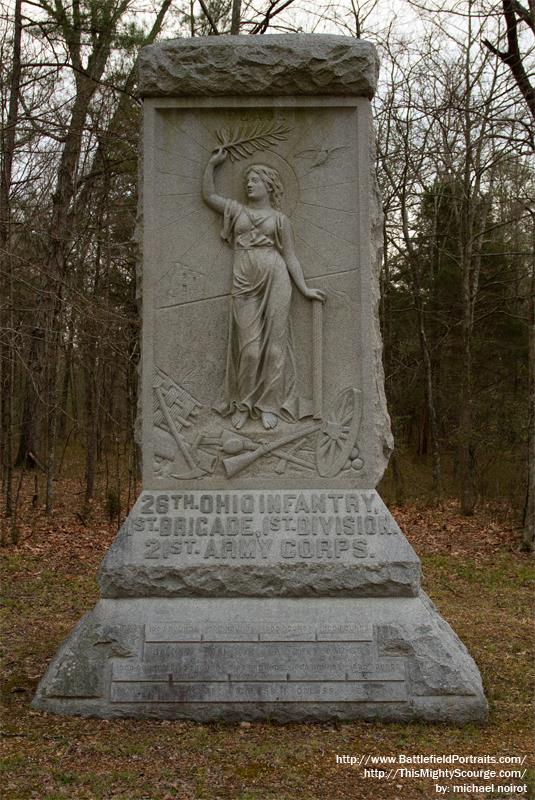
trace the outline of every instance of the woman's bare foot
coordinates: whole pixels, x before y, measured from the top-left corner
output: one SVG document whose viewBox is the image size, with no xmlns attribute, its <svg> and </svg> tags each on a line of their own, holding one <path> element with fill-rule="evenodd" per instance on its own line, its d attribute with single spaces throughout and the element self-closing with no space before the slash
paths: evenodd
<svg viewBox="0 0 535 800">
<path fill-rule="evenodd" d="M 270 412 L 262 412 L 261 416 L 263 425 L 266 430 L 274 429 L 278 423 L 278 419 L 276 415 Z"/>
<path fill-rule="evenodd" d="M 246 421 L 248 417 L 247 411 L 236 410 L 231 417 L 231 421 L 233 426 L 238 430 L 242 428 Z"/>
</svg>

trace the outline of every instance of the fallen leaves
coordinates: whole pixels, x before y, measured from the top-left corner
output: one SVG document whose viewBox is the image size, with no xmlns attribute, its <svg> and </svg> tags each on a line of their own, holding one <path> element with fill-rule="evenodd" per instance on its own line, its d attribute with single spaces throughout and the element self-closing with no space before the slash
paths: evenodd
<svg viewBox="0 0 535 800">
<path fill-rule="evenodd" d="M 494 503 L 481 503 L 473 517 L 465 517 L 460 514 L 457 501 L 448 500 L 442 502 L 439 507 L 430 507 L 423 509 L 411 504 L 401 507 L 391 507 L 391 512 L 413 546 L 419 554 L 434 553 L 446 553 L 455 557 L 476 556 L 488 557 L 492 553 L 504 551 L 511 552 L 519 552 L 520 534 L 513 510 L 507 505 Z"/>
</svg>

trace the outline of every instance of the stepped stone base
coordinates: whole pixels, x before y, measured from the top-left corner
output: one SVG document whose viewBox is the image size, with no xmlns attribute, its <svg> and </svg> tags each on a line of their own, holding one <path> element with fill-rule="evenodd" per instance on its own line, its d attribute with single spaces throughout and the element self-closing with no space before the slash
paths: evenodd
<svg viewBox="0 0 535 800">
<path fill-rule="evenodd" d="M 189 492 L 182 494 L 143 492 L 104 559 L 98 579 L 102 598 L 62 645 L 37 690 L 33 707 L 58 713 L 113 717 L 212 720 L 275 719 L 285 721 L 344 719 L 423 720 L 456 722 L 485 721 L 487 709 L 479 673 L 465 647 L 420 589 L 420 562 L 376 491 L 302 492 Z"/>
<path fill-rule="evenodd" d="M 32 706 L 55 713 L 86 716 L 210 720 L 245 720 L 272 719 L 287 721 L 373 719 L 403 721 L 415 719 L 461 723 L 486 721 L 487 708 L 479 673 L 466 648 L 423 593 L 417 597 L 377 598 L 141 598 L 103 599 L 85 616 L 59 650 L 39 686 Z"/>
</svg>

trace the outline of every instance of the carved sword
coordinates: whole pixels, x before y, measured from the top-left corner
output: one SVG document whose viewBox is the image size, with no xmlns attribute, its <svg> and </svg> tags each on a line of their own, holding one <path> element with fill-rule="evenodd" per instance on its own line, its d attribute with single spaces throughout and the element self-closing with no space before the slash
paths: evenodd
<svg viewBox="0 0 535 800">
<path fill-rule="evenodd" d="M 312 300 L 312 360 L 313 392 L 313 419 L 322 419 L 323 411 L 323 303 L 319 300 Z"/>
</svg>

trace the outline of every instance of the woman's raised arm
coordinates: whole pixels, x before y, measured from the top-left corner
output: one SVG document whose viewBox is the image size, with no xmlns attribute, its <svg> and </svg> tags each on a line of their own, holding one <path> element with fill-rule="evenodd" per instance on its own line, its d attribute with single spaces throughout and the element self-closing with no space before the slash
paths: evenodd
<svg viewBox="0 0 535 800">
<path fill-rule="evenodd" d="M 223 214 L 227 200 L 216 193 L 214 178 L 215 167 L 219 166 L 227 157 L 227 151 L 223 148 L 219 148 L 213 153 L 208 162 L 204 171 L 202 183 L 202 195 L 204 202 L 217 212 Z"/>
</svg>

